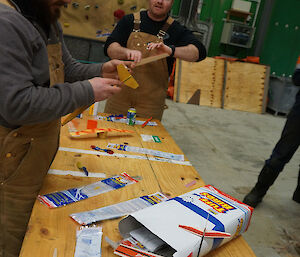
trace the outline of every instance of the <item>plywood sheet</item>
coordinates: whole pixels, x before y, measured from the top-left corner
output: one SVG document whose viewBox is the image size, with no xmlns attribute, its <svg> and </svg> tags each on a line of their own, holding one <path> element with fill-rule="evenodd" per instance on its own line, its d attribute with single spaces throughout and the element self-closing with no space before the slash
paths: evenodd
<svg viewBox="0 0 300 257">
<path fill-rule="evenodd" d="M 221 96 L 220 87 L 222 87 L 223 73 L 223 60 L 219 60 L 212 58 L 207 57 L 204 61 L 196 63 L 181 61 L 181 60 L 177 62 L 176 68 L 174 100 L 178 102 L 187 103 L 197 90 L 200 90 L 200 105 L 209 106 L 214 106 L 221 107 Z"/>
<path fill-rule="evenodd" d="M 204 106 L 209 106 L 228 109 L 245 111 L 257 113 L 261 113 L 265 112 L 268 86 L 269 70 L 269 66 L 240 62 L 230 62 L 218 59 L 208 57 L 204 61 L 197 63 L 192 62 L 178 61 L 176 67 L 174 95 L 174 101 L 184 103 L 188 103 L 191 98 L 197 90 L 200 90 L 200 101 L 199 105 Z"/>
<path fill-rule="evenodd" d="M 264 112 L 263 107 L 265 92 L 265 84 L 266 76 L 268 76 L 268 68 L 267 66 L 249 63 L 231 62 L 227 62 L 227 74 L 224 104 L 224 108 L 228 109 L 246 111 L 257 113 L 261 113 Z"/>
</svg>

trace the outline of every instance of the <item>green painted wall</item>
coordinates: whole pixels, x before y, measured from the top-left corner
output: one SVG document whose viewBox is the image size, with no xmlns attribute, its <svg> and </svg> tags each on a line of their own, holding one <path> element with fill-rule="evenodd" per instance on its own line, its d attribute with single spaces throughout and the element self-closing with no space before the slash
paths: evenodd
<svg viewBox="0 0 300 257">
<path fill-rule="evenodd" d="M 208 52 L 208 56 L 217 56 L 222 54 L 236 56 L 240 58 L 243 58 L 253 52 L 253 49 L 246 49 L 238 47 L 233 47 L 229 45 L 220 44 L 220 41 L 224 23 L 223 21 L 226 17 L 225 11 L 231 8 L 232 0 L 203 0 L 203 4 L 200 16 L 200 19 L 204 21 L 210 21 L 214 24 L 213 35 L 212 33 L 211 43 Z M 173 14 L 177 16 L 180 5 L 180 0 L 174 0 Z M 250 12 L 255 13 L 257 3 L 253 2 Z M 260 15 L 259 14 L 256 24 L 258 24 Z M 252 25 L 252 21 L 250 21 L 249 25 Z M 260 8 L 261 10 L 264 8 Z"/>
<path fill-rule="evenodd" d="M 278 76 L 288 76 L 292 74 L 295 68 L 297 58 L 300 54 L 300 0 L 292 0 L 284 1 L 276 0 L 273 8 L 270 22 L 260 57 L 261 57 L 261 62 L 271 66 L 271 73 L 272 73 Z"/>
<path fill-rule="evenodd" d="M 284 1 L 280 0 L 274 0 L 273 8 L 271 11 L 271 17 L 267 32 L 263 42 L 263 46 L 260 55 L 261 63 L 271 66 L 271 72 L 282 77 L 282 74 L 291 75 L 295 67 L 296 60 L 300 52 L 300 0 L 288 0 Z M 248 49 L 221 44 L 220 42 L 224 21 L 222 20 L 226 18 L 225 11 L 231 8 L 232 0 L 203 0 L 202 10 L 200 15 L 200 19 L 206 21 L 212 21 L 214 28 L 208 53 L 209 56 L 217 56 L 222 54 L 242 58 L 253 55 L 259 27 L 260 18 L 262 17 L 265 3 L 265 0 L 262 0 L 260 6 L 255 26 L 256 30 L 252 48 Z M 177 15 L 180 5 L 180 0 L 174 0 L 174 5 L 172 10 L 172 14 Z M 258 4 L 253 1 L 250 12 L 253 13 L 252 18 L 248 25 L 252 25 L 256 8 Z M 284 27 L 288 23 L 288 28 Z"/>
</svg>

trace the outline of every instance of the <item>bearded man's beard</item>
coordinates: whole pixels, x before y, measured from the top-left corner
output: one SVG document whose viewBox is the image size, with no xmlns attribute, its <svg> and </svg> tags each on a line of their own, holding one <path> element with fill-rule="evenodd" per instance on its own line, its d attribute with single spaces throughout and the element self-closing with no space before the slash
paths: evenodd
<svg viewBox="0 0 300 257">
<path fill-rule="evenodd" d="M 57 21 L 60 16 L 60 9 L 59 7 L 51 9 L 50 4 L 49 6 L 48 0 L 31 0 L 36 8 L 36 16 L 38 20 L 42 23 L 47 26 L 49 26 L 53 23 Z"/>
</svg>

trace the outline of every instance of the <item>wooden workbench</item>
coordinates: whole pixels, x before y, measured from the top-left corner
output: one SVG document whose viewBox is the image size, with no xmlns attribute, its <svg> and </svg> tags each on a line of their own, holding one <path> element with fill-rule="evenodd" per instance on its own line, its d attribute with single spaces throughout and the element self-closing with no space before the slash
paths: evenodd
<svg viewBox="0 0 300 257">
<path fill-rule="evenodd" d="M 73 153 L 59 150 L 51 168 L 53 169 L 78 171 L 76 164 L 79 160 L 91 172 L 98 172 L 105 173 L 107 178 L 125 171 L 132 176 L 141 176 L 142 180 L 135 184 L 75 203 L 60 208 L 50 209 L 36 200 L 21 251 L 20 257 L 52 257 L 56 247 L 58 257 L 69 257 L 74 256 L 76 237 L 76 230 L 80 226 L 69 217 L 71 213 L 95 209 L 159 191 L 163 192 L 169 196 L 174 197 L 200 187 L 205 184 L 195 169 L 190 166 L 155 161 L 134 159 Z M 134 130 L 134 134 L 119 134 L 115 132 L 108 134 L 107 138 L 70 139 L 67 126 L 62 127 L 61 134 L 61 146 L 79 149 L 91 150 L 90 146 L 95 145 L 105 149 L 108 143 L 128 144 L 128 145 L 170 152 L 177 154 L 183 153 L 159 121 L 157 126 L 141 128 L 137 125 L 133 127 L 123 124 L 104 121 L 98 121 L 98 127 L 107 128 L 116 128 Z M 54 192 L 81 186 L 101 180 L 97 178 L 52 175 L 48 174 L 41 190 L 41 194 Z M 212 257 L 246 257 L 256 256 L 241 236 L 206 255 Z M 120 218 L 99 223 L 103 228 L 103 235 L 115 241 L 122 239 L 117 229 Z M 145 142 L 141 139 L 140 134 L 158 135 L 163 143 Z M 112 248 L 102 239 L 102 257 L 115 256 Z M 79 129 L 85 129 L 88 117 L 86 114 L 84 119 L 80 120 Z M 193 186 L 187 188 L 185 185 L 194 180 L 198 182 Z M 121 152 L 128 154 L 138 155 L 137 153 Z"/>
</svg>

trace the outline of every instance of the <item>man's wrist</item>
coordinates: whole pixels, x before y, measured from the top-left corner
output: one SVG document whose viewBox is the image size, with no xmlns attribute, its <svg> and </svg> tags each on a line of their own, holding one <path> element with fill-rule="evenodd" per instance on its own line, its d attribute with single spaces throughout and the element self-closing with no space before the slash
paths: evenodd
<svg viewBox="0 0 300 257">
<path fill-rule="evenodd" d="M 105 63 L 102 63 L 100 67 L 100 77 L 103 77 L 103 67 Z"/>
<path fill-rule="evenodd" d="M 170 49 L 171 47 L 171 52 L 170 57 L 173 57 L 175 52 L 175 46 L 173 45 L 169 45 Z"/>
</svg>

